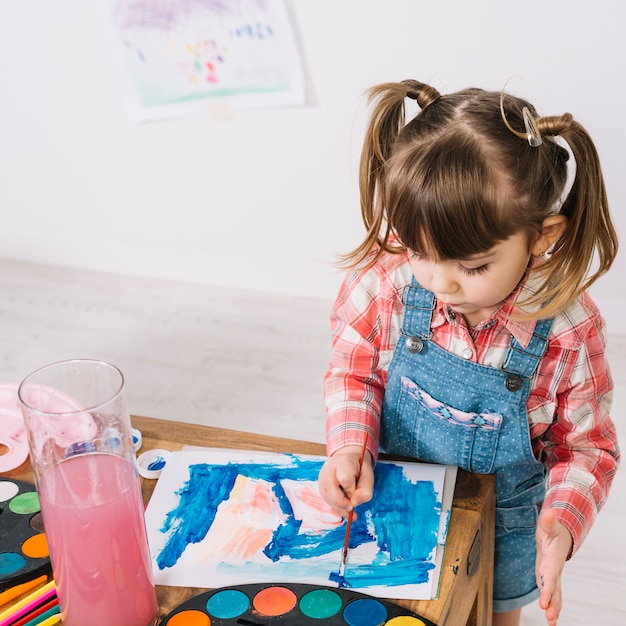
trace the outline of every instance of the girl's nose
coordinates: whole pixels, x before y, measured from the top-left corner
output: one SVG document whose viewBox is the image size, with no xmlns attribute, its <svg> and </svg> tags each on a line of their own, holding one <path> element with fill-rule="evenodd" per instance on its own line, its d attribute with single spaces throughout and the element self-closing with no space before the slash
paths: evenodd
<svg viewBox="0 0 626 626">
<path fill-rule="evenodd" d="M 452 269 L 443 264 L 435 264 L 433 267 L 432 274 L 431 289 L 434 293 L 439 295 L 452 294 L 456 292 L 458 288 L 458 283 L 457 283 Z"/>
</svg>

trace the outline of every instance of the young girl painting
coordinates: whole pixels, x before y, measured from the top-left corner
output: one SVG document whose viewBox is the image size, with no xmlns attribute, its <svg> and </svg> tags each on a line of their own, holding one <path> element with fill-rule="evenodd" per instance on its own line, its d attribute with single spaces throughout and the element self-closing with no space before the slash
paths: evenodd
<svg viewBox="0 0 626 626">
<path fill-rule="evenodd" d="M 497 508 L 493 606 L 495 626 L 518 626 L 522 607 L 538 598 L 549 625 L 555 626 L 562 606 L 561 575 L 565 563 L 581 545 L 606 497 L 620 458 L 615 429 L 609 416 L 613 384 L 605 356 L 604 322 L 586 289 L 611 266 L 618 249 L 597 152 L 589 135 L 569 114 L 540 118 L 531 103 L 505 93 L 468 89 L 445 95 L 418 81 L 381 84 L 370 91 L 372 110 L 361 159 L 360 174 L 361 211 L 367 234 L 360 246 L 344 258 L 348 271 L 332 313 L 333 351 L 325 382 L 328 458 L 320 474 L 320 493 L 341 515 L 373 497 L 373 466 L 379 451 L 496 475 Z M 418 113 L 406 123 L 406 107 L 417 101 Z M 368 453 L 359 475 L 360 452 L 366 437 Z"/>
</svg>

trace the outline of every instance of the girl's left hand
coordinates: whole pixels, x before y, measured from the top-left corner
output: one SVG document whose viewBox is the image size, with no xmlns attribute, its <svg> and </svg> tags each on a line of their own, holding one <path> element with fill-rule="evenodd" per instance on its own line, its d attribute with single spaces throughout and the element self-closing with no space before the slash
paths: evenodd
<svg viewBox="0 0 626 626">
<path fill-rule="evenodd" d="M 562 606 L 562 600 L 561 577 L 564 565 L 572 547 L 572 537 L 566 527 L 557 521 L 557 511 L 553 509 L 545 509 L 539 516 L 536 534 L 537 553 L 536 562 L 536 572 L 537 584 L 540 590 L 539 605 L 544 611 L 548 626 L 556 626 Z"/>
</svg>

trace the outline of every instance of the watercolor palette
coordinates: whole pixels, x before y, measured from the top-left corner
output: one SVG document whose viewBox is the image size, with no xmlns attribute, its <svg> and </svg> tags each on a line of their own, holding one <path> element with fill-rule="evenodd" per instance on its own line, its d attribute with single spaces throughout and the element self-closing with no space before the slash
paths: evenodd
<svg viewBox="0 0 626 626">
<path fill-rule="evenodd" d="M 327 626 L 436 626 L 433 622 L 391 602 L 346 589 L 340 589 L 308 584 L 259 583 L 219 588 L 198 595 L 181 604 L 162 619 L 160 626 L 273 626 L 279 624 L 287 626 L 310 626 L 323 624 Z"/>
<path fill-rule="evenodd" d="M 50 571 L 50 562 L 47 542 L 45 536 L 38 495 L 34 485 L 20 481 L 0 477 L 0 590 L 4 589 Z"/>
</svg>

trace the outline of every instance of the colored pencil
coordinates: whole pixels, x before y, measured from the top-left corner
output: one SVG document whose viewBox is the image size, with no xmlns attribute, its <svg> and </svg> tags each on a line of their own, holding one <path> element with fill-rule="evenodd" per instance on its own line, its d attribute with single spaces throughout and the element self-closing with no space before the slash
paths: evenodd
<svg viewBox="0 0 626 626">
<path fill-rule="evenodd" d="M 60 608 L 57 603 L 57 605 L 46 611 L 40 615 L 35 617 L 29 621 L 24 624 L 24 626 L 38 626 L 45 623 L 49 623 L 49 619 L 56 616 L 60 614 Z M 54 621 L 51 623 L 55 623 Z"/>
<path fill-rule="evenodd" d="M 42 575 L 42 576 L 14 586 L 0 593 L 0 607 L 33 588 L 47 581 L 47 575 Z"/>
<path fill-rule="evenodd" d="M 354 516 L 354 509 L 351 509 L 348 514 L 342 554 L 342 558 L 339 570 L 339 576 L 343 578 L 345 571 L 349 541 L 350 531 Z M 356 478 L 357 485 L 360 476 L 367 446 L 368 437 L 366 433 L 361 452 L 359 463 L 359 472 Z"/>
<path fill-rule="evenodd" d="M 61 620 L 61 616 L 60 614 L 56 614 L 39 623 L 37 626 L 52 626 L 60 622 Z"/>
<path fill-rule="evenodd" d="M 8 626 L 19 619 L 51 598 L 56 595 L 56 590 L 54 581 L 53 580 L 30 594 L 28 596 L 0 614 L 0 626 Z"/>
<path fill-rule="evenodd" d="M 11 626 L 24 626 L 32 620 L 49 610 L 59 606 L 58 599 L 59 597 L 55 596 L 43 604 L 33 610 L 26 615 L 15 622 L 11 623 Z"/>
</svg>

